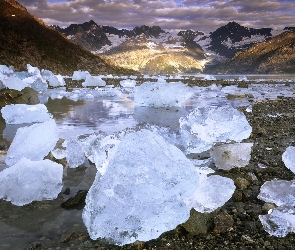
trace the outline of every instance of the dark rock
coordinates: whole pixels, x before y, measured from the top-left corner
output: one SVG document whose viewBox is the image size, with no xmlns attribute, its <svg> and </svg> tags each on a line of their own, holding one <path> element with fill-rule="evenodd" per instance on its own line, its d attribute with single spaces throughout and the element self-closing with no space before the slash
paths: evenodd
<svg viewBox="0 0 295 250">
<path fill-rule="evenodd" d="M 214 218 L 214 226 L 215 224 L 214 231 L 216 233 L 222 233 L 226 232 L 231 228 L 233 227 L 234 223 L 234 221 L 231 216 L 227 213 L 223 211 L 224 212 L 221 212 L 217 215 Z"/>
<path fill-rule="evenodd" d="M 0 108 L 6 105 L 13 104 L 27 104 L 31 105 L 40 103 L 38 96 L 38 92 L 33 89 L 27 87 L 20 91 L 17 90 L 3 89 L 0 91 Z"/>
<path fill-rule="evenodd" d="M 208 213 L 202 213 L 198 212 L 194 209 L 191 209 L 189 219 L 184 223 L 181 225 L 192 235 L 205 234 L 212 230 L 214 225 L 213 223 L 213 219 L 216 214 L 216 212 Z"/>
<path fill-rule="evenodd" d="M 88 192 L 87 190 L 79 190 L 75 196 L 70 198 L 66 201 L 61 204 L 61 207 L 65 209 L 82 209 L 85 205 L 85 199 Z"/>
</svg>

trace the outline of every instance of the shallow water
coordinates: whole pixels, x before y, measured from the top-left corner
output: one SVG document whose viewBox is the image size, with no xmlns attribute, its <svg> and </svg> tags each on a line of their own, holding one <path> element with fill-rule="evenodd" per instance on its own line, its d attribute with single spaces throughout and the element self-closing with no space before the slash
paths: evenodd
<svg viewBox="0 0 295 250">
<path fill-rule="evenodd" d="M 58 126 L 61 139 L 71 139 L 81 134 L 89 134 L 94 132 L 103 131 L 109 134 L 128 128 L 133 127 L 140 123 L 147 123 L 174 129 L 179 127 L 179 118 L 185 116 L 196 107 L 231 105 L 236 108 L 240 106 L 248 106 L 254 101 L 266 99 L 274 99 L 278 96 L 295 96 L 295 86 L 275 85 L 252 85 L 247 89 L 242 89 L 235 86 L 230 86 L 222 88 L 214 86 L 210 87 L 194 88 L 195 94 L 182 107 L 172 108 L 162 108 L 134 107 L 132 91 L 123 93 L 122 95 L 110 97 L 84 98 L 74 101 L 63 96 L 64 89 L 54 98 L 49 98 L 45 104 L 55 120 Z M 87 231 L 82 221 L 82 210 L 77 209 L 65 210 L 60 205 L 66 200 L 76 194 L 78 190 L 87 190 L 91 186 L 97 169 L 87 161 L 86 168 L 70 169 L 64 169 L 63 188 L 57 199 L 50 201 L 35 202 L 21 207 L 17 207 L 6 201 L 0 200 L 0 249 L 23 249 L 34 242 L 41 242 L 43 245 L 53 247 L 74 231 L 86 235 Z M 18 127 L 29 125 L 7 125 L 1 117 L 0 122 L 0 133 L 5 140 L 12 141 Z M 252 94 L 253 97 L 226 99 L 227 94 Z M 70 187 L 70 194 L 64 194 L 65 189 Z M 6 167 L 0 164 L 0 170 Z"/>
</svg>

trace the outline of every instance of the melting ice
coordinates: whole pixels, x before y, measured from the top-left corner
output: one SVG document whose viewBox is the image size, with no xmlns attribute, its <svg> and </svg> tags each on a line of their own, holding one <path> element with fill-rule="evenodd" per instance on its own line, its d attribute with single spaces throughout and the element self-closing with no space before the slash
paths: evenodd
<svg viewBox="0 0 295 250">
<path fill-rule="evenodd" d="M 229 106 L 223 107 L 208 107 L 195 109 L 187 116 L 180 119 L 180 129 L 182 137 L 184 141 L 187 153 L 200 153 L 210 149 L 216 142 L 234 141 L 239 142 L 249 137 L 252 130 L 244 114 Z"/>
<path fill-rule="evenodd" d="M 96 178 L 86 198 L 86 205 L 83 212 L 83 220 L 92 239 L 103 238 L 120 245 L 131 243 L 137 240 L 146 241 L 157 237 L 164 232 L 173 229 L 179 224 L 187 220 L 189 216 L 189 209 L 185 204 L 184 199 L 190 199 L 192 190 L 196 190 L 198 183 L 198 175 L 193 165 L 185 156 L 181 151 L 174 146 L 166 143 L 164 139 L 147 130 L 143 130 L 138 132 L 128 134 L 123 138 L 104 175 L 97 174 Z"/>
<path fill-rule="evenodd" d="M 0 198 L 4 199 L 11 202 L 12 204 L 20 206 L 31 203 L 32 201 L 51 200 L 56 198 L 61 191 L 62 187 L 63 166 L 49 160 L 33 161 L 26 158 L 21 158 L 17 163 L 10 167 L 3 170 L 0 174 Z"/>
<path fill-rule="evenodd" d="M 34 105 L 18 104 L 14 104 L 10 105 L 7 105 L 1 109 L 2 116 L 5 120 L 6 123 L 11 124 L 22 124 L 26 123 L 43 122 L 52 118 L 52 115 L 48 113 L 48 111 L 45 105 L 41 104 Z"/>
</svg>

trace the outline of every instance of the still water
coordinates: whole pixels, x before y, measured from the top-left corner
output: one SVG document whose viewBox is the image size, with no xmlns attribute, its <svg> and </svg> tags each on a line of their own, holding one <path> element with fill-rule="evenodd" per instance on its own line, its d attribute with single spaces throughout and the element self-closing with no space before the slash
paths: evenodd
<svg viewBox="0 0 295 250">
<path fill-rule="evenodd" d="M 76 100 L 71 100 L 63 96 L 64 90 L 48 90 L 54 93 L 44 102 L 57 124 L 61 138 L 68 140 L 82 134 L 89 134 L 94 132 L 103 131 L 109 134 L 133 127 L 140 123 L 147 123 L 174 129 L 179 127 L 179 118 L 185 116 L 193 109 L 197 107 L 230 105 L 235 107 L 252 105 L 253 101 L 268 99 L 275 99 L 279 95 L 295 97 L 295 90 L 293 85 L 287 86 L 282 84 L 278 85 L 254 85 L 246 89 L 241 89 L 236 86 L 219 87 L 215 86 L 210 87 L 194 88 L 195 93 L 182 107 L 166 108 L 160 108 L 138 107 L 134 105 L 132 91 L 123 92 L 121 95 L 110 97 L 85 98 L 89 93 Z M 96 173 L 95 166 L 86 161 L 85 166 L 75 169 L 64 168 L 63 190 L 55 200 L 49 201 L 35 202 L 21 207 L 15 206 L 5 200 L 0 200 L 0 249 L 24 249 L 39 241 L 43 246 L 50 247 L 62 246 L 62 240 L 73 232 L 81 236 L 86 235 L 87 231 L 82 221 L 82 212 L 81 207 L 69 210 L 60 207 L 64 201 L 73 196 L 80 190 L 88 190 L 92 184 Z M 12 141 L 17 129 L 28 124 L 22 125 L 7 125 L 1 117 L 0 122 L 0 138 L 8 143 Z M 226 98 L 228 94 L 251 94 L 252 96 L 230 99 Z M 4 169 L 6 165 L 0 163 L 0 168 Z"/>
</svg>

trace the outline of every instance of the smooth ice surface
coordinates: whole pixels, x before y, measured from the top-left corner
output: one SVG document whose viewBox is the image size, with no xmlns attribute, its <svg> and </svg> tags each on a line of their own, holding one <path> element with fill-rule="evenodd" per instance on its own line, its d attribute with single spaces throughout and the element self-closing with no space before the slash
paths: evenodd
<svg viewBox="0 0 295 250">
<path fill-rule="evenodd" d="M 2 116 L 5 120 L 6 123 L 11 124 L 22 124 L 27 123 L 42 122 L 48 120 L 52 117 L 52 115 L 48 113 L 48 111 L 45 105 L 41 104 L 34 105 L 18 104 L 10 104 L 12 105 L 7 105 L 1 109 Z"/>
<path fill-rule="evenodd" d="M 252 130 L 244 114 L 235 109 L 230 106 L 226 106 L 222 107 L 208 107 L 195 109 L 187 116 L 180 119 L 180 129 L 187 153 L 198 153 L 203 152 L 209 149 L 217 142 L 235 141 L 240 142 L 249 137 Z"/>
<path fill-rule="evenodd" d="M 85 155 L 80 145 L 77 140 L 73 139 L 67 142 L 66 151 L 66 157 L 67 163 L 70 168 L 75 168 L 84 163 L 85 159 Z"/>
<path fill-rule="evenodd" d="M 51 200 L 56 198 L 61 191 L 62 187 L 63 166 L 49 160 L 33 161 L 26 158 L 21 158 L 16 164 L 10 167 L 3 170 L 0 174 L 0 198 L 9 201 L 13 204 L 19 206 L 31 203 L 32 201 Z"/>
<path fill-rule="evenodd" d="M 72 80 L 84 80 L 87 78 L 85 77 L 91 74 L 87 71 L 83 71 L 79 70 L 78 71 L 74 71 L 73 73 Z"/>
<path fill-rule="evenodd" d="M 166 107 L 181 106 L 187 99 L 191 97 L 193 93 L 193 89 L 184 84 L 180 82 L 162 83 L 146 82 L 137 87 L 136 85 L 134 92 L 134 101 L 135 105 L 140 106 Z"/>
<path fill-rule="evenodd" d="M 11 166 L 19 161 L 23 156 L 31 160 L 36 161 L 42 160 L 55 146 L 59 138 L 58 131 L 55 121 L 52 119 L 41 123 L 34 124 L 30 126 L 24 127 L 18 129 L 14 138 L 7 153 L 5 161 L 7 165 Z"/>
<path fill-rule="evenodd" d="M 210 154 L 214 161 L 217 168 L 225 170 L 229 170 L 236 167 L 240 168 L 245 166 L 248 165 L 251 158 L 251 151 L 253 144 L 254 143 L 235 143 L 233 144 L 226 144 L 218 146 L 214 146 Z"/>
<path fill-rule="evenodd" d="M 3 84 L 8 88 L 10 89 L 14 89 L 20 91 L 26 87 L 30 86 L 29 85 L 29 84 L 23 81 L 19 78 L 15 76 L 12 76 L 2 79 Z"/>
<path fill-rule="evenodd" d="M 89 87 L 93 86 L 93 87 L 97 86 L 102 87 L 106 86 L 106 82 L 100 78 L 95 76 L 87 75 L 85 80 L 86 81 L 82 83 L 83 88 L 84 87 L 88 87 L 89 85 Z"/>
<path fill-rule="evenodd" d="M 189 216 L 189 207 L 188 209 L 183 200 L 191 198 L 191 192 L 197 188 L 198 184 L 198 176 L 193 165 L 185 156 L 181 151 L 174 146 L 166 143 L 162 137 L 158 136 L 147 130 L 141 130 L 141 131 L 128 134 L 123 138 L 104 175 L 97 174 L 96 178 L 86 198 L 86 205 L 83 212 L 83 220 L 92 239 L 104 238 L 119 245 L 131 243 L 137 240 L 142 241 L 146 241 L 157 237 L 164 232 L 173 229 L 179 224 L 187 220 Z"/>
<path fill-rule="evenodd" d="M 283 154 L 282 157 L 282 159 L 286 167 L 292 171 L 294 174 L 295 172 L 295 147 L 291 146 L 289 146 Z"/>
<path fill-rule="evenodd" d="M 132 88 L 136 86 L 136 82 L 135 80 L 127 79 L 125 80 L 120 81 L 120 85 L 123 87 L 130 88 Z"/>
<path fill-rule="evenodd" d="M 264 215 L 259 215 L 259 218 L 265 230 L 271 235 L 278 237 L 284 237 L 290 232 L 295 232 L 295 210 L 294 206 L 281 206 L 272 210 L 271 213 Z"/>
<path fill-rule="evenodd" d="M 216 175 L 214 175 L 204 178 L 200 181 L 199 186 L 194 193 L 194 198 L 188 201 L 187 202 L 188 206 L 193 207 L 197 211 L 203 213 L 209 213 L 222 206 L 231 198 L 233 193 L 234 193 L 235 189 L 234 181 L 229 178 L 224 177 Z"/>
<path fill-rule="evenodd" d="M 274 203 L 278 206 L 285 205 L 291 206 L 295 206 L 295 181 L 279 180 L 271 180 L 273 181 L 268 181 L 264 183 L 261 187 L 260 192 L 258 196 L 258 198 L 266 202 Z"/>
</svg>

